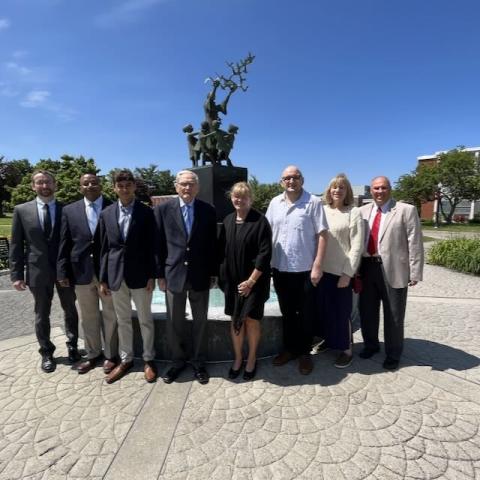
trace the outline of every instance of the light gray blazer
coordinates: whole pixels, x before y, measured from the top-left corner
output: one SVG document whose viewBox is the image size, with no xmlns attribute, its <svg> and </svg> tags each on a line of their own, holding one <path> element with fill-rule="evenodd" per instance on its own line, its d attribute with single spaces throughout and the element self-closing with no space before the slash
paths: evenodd
<svg viewBox="0 0 480 480">
<path fill-rule="evenodd" d="M 379 253 L 382 259 L 384 274 L 389 285 L 394 288 L 405 288 L 410 281 L 421 281 L 423 276 L 424 254 L 423 242 L 420 221 L 415 207 L 405 203 L 396 202 L 392 200 L 393 204 L 385 218 L 379 240 Z M 376 206 L 374 202 L 359 208 L 365 224 L 365 230 L 369 236 L 368 221 L 372 211 Z"/>
</svg>

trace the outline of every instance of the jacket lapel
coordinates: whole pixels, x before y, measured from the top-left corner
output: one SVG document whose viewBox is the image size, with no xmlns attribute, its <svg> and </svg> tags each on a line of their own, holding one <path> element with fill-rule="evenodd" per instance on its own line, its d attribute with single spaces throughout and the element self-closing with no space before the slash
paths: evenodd
<svg viewBox="0 0 480 480">
<path fill-rule="evenodd" d="M 188 239 L 186 229 L 184 223 L 179 201 L 177 199 L 174 201 L 173 210 L 173 215 L 176 222 L 179 228 L 183 233 L 186 239 Z M 192 230 L 193 232 L 193 228 L 192 226 Z"/>
<path fill-rule="evenodd" d="M 61 223 L 62 211 L 63 205 L 61 204 L 57 201 L 55 201 L 55 216 L 54 225 L 51 233 L 50 238 L 51 239 L 56 237 L 59 238 L 60 232 Z"/>
<path fill-rule="evenodd" d="M 77 205 L 78 207 L 78 211 L 77 213 L 78 217 L 83 224 L 84 228 L 92 237 L 89 224 L 86 212 L 85 202 L 83 198 Z"/>
<path fill-rule="evenodd" d="M 192 207 L 193 205 L 194 213 L 194 218 L 189 238 L 192 236 L 198 225 L 199 211 L 200 210 L 201 210 L 200 204 L 194 200 L 193 199 Z M 182 217 L 182 221 L 183 223 L 183 219 Z"/>
<path fill-rule="evenodd" d="M 114 224 L 114 228 L 117 233 L 117 239 L 118 237 L 120 243 L 123 243 L 123 236 L 121 230 L 120 232 L 119 219 L 119 214 L 120 208 L 118 200 L 115 204 L 115 208 L 113 208 Z"/>
<path fill-rule="evenodd" d="M 387 213 L 385 217 L 385 218 L 382 231 L 380 234 L 379 241 L 381 241 L 391 222 L 396 213 L 396 203 L 393 199 L 392 201 L 392 205 L 390 209 Z"/>
</svg>

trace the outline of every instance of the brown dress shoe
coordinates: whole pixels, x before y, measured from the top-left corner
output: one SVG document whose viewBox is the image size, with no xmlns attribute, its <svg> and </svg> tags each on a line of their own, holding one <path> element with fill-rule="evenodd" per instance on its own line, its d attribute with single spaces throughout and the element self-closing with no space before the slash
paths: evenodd
<svg viewBox="0 0 480 480">
<path fill-rule="evenodd" d="M 94 357 L 96 358 L 89 359 L 77 365 L 77 370 L 79 374 L 84 374 L 88 372 L 97 366 L 100 357 Z"/>
<path fill-rule="evenodd" d="M 109 384 L 113 383 L 121 378 L 131 369 L 133 365 L 133 361 L 129 362 L 121 362 L 117 367 L 113 369 L 109 375 L 107 375 L 106 380 L 105 378 L 107 384 Z"/>
<path fill-rule="evenodd" d="M 156 381 L 157 375 L 157 373 L 155 365 L 153 361 L 146 361 L 144 365 L 144 375 L 145 379 L 148 383 L 152 383 Z"/>
<path fill-rule="evenodd" d="M 313 368 L 313 363 L 310 355 L 301 355 L 299 359 L 299 372 L 303 375 L 308 375 L 312 372 Z"/>
<path fill-rule="evenodd" d="M 297 357 L 293 354 L 287 351 L 283 351 L 273 359 L 273 365 L 276 366 L 281 366 L 296 358 Z"/>
<path fill-rule="evenodd" d="M 108 375 L 108 374 L 112 372 L 112 370 L 116 367 L 117 363 L 114 361 L 106 358 L 103 364 L 103 369 L 104 373 Z"/>
</svg>

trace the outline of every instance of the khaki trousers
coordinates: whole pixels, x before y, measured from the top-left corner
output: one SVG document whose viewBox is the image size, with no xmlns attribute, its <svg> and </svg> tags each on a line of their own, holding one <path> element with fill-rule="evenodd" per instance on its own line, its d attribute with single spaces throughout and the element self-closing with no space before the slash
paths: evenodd
<svg viewBox="0 0 480 480">
<path fill-rule="evenodd" d="M 118 329 L 117 320 L 111 296 L 100 296 L 98 279 L 94 276 L 91 283 L 87 285 L 75 285 L 75 291 L 80 312 L 80 321 L 84 335 L 84 341 L 88 359 L 97 358 L 102 352 L 102 332 L 103 334 L 104 354 L 107 359 L 114 359 L 118 354 Z"/>
<path fill-rule="evenodd" d="M 123 280 L 119 290 L 112 292 L 113 303 L 118 321 L 119 348 L 120 356 L 122 362 L 129 362 L 133 360 L 133 338 L 132 309 L 131 302 L 134 302 L 137 312 L 143 344 L 143 357 L 144 361 L 149 361 L 153 360 L 155 356 L 154 343 L 154 325 L 151 310 L 152 292 L 147 292 L 146 288 L 134 289 L 129 289 Z"/>
</svg>

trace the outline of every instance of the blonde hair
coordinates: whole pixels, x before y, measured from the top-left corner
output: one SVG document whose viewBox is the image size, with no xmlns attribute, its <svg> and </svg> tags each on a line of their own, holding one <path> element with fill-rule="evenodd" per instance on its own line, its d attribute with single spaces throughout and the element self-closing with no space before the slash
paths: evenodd
<svg viewBox="0 0 480 480">
<path fill-rule="evenodd" d="M 246 182 L 242 181 L 234 184 L 231 188 L 229 192 L 230 197 L 234 195 L 240 196 L 243 197 L 249 197 L 253 202 L 253 192 L 251 186 Z"/>
<path fill-rule="evenodd" d="M 331 179 L 325 191 L 324 196 L 325 202 L 329 205 L 333 204 L 333 200 L 330 191 L 332 187 L 337 187 L 341 183 L 345 185 L 346 189 L 346 195 L 344 201 L 344 206 L 349 206 L 353 205 L 354 201 L 354 197 L 352 188 L 350 182 L 347 177 L 344 173 L 338 173 L 335 177 Z"/>
</svg>

